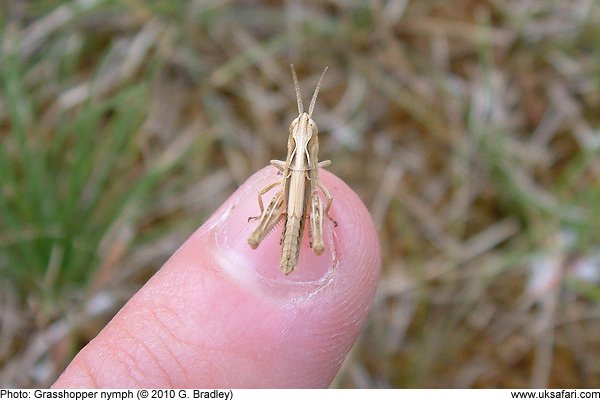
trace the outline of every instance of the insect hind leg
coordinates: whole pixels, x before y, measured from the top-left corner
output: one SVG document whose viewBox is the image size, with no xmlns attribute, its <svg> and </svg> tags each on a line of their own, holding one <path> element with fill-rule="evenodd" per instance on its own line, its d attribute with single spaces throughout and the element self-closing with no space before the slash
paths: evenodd
<svg viewBox="0 0 600 400">
<path fill-rule="evenodd" d="M 260 243 L 275 227 L 283 218 L 285 214 L 283 209 L 284 197 L 283 191 L 279 191 L 271 200 L 264 211 L 262 212 L 258 226 L 248 238 L 248 243 L 253 249 L 257 248 Z"/>
<path fill-rule="evenodd" d="M 321 200 L 316 189 L 311 193 L 310 207 L 311 205 L 310 220 L 311 248 L 316 255 L 321 255 L 324 249 L 323 230 L 323 205 Z"/>
</svg>

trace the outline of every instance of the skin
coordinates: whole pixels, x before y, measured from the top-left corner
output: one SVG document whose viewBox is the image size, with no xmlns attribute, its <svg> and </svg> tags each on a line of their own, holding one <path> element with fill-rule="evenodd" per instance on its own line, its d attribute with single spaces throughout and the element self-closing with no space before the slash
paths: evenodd
<svg viewBox="0 0 600 400">
<path fill-rule="evenodd" d="M 278 268 L 280 253 L 279 235 L 269 235 L 255 251 L 246 244 L 251 228 L 246 216 L 257 214 L 256 191 L 276 179 L 277 168 L 267 167 L 250 178 L 182 245 L 165 265 L 130 300 L 105 328 L 75 358 L 55 383 L 54 388 L 183 387 L 222 387 L 245 388 L 268 387 L 327 387 L 332 381 L 347 353 L 356 339 L 373 299 L 380 268 L 379 242 L 368 212 L 356 195 L 339 179 L 325 171 L 319 175 L 336 199 L 331 211 L 338 224 L 333 230 L 326 227 L 326 247 L 322 256 L 315 256 L 307 246 L 300 249 L 300 258 L 295 273 L 286 277 Z"/>
</svg>

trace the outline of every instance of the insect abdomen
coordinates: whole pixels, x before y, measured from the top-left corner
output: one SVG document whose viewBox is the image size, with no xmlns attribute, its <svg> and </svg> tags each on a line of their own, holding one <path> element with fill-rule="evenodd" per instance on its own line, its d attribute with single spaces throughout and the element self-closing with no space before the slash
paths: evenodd
<svg viewBox="0 0 600 400">
<path fill-rule="evenodd" d="M 281 262 L 281 270 L 287 275 L 293 271 L 298 261 L 300 239 L 302 232 L 302 227 L 301 220 L 296 218 L 290 218 L 287 222 L 284 232 Z"/>
</svg>

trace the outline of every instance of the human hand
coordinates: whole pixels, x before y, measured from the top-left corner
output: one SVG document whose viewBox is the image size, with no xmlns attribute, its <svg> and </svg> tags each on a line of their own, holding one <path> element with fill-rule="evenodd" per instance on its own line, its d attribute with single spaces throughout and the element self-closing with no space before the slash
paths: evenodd
<svg viewBox="0 0 600 400">
<path fill-rule="evenodd" d="M 317 257 L 307 247 L 305 235 L 296 270 L 287 277 L 279 270 L 280 238 L 277 229 L 253 251 L 245 241 L 256 224 L 248 221 L 248 217 L 258 214 L 256 192 L 277 177 L 275 168 L 267 167 L 250 178 L 177 251 L 145 286 L 141 288 L 104 329 L 75 358 L 55 383 L 54 388 L 94 387 L 99 388 L 128 387 L 231 387 L 236 388 L 267 387 L 326 387 L 330 385 L 347 353 L 355 341 L 372 301 L 380 269 L 379 241 L 367 210 L 351 189 L 335 176 L 324 171 L 319 174 L 334 196 L 332 216 L 339 224 L 334 229 L 330 223 L 324 228 L 326 251 Z"/>
</svg>

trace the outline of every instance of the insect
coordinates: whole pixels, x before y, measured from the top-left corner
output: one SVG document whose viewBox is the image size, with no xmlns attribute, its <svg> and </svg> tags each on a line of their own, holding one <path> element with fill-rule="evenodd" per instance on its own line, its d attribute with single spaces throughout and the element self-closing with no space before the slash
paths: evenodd
<svg viewBox="0 0 600 400">
<path fill-rule="evenodd" d="M 310 219 L 311 246 L 314 253 L 320 255 L 324 252 L 323 229 L 323 215 L 327 216 L 336 225 L 329 215 L 333 199 L 329 191 L 319 179 L 318 168 L 330 165 L 330 160 L 318 162 L 318 129 L 312 115 L 321 84 L 327 68 L 323 72 L 318 82 L 310 103 L 308 113 L 304 111 L 300 90 L 294 66 L 291 65 L 292 74 L 296 95 L 299 116 L 290 123 L 286 161 L 273 160 L 269 162 L 278 169 L 282 178 L 266 186 L 258 192 L 258 202 L 261 214 L 256 217 L 250 217 L 249 220 L 258 219 L 258 225 L 248 239 L 248 243 L 254 250 L 260 243 L 275 227 L 280 221 L 285 221 L 281 242 L 282 248 L 280 267 L 287 276 L 297 265 L 305 220 Z M 279 189 L 265 208 L 262 196 L 275 188 Z M 325 208 L 319 194 L 319 189 L 328 200 Z"/>
</svg>

